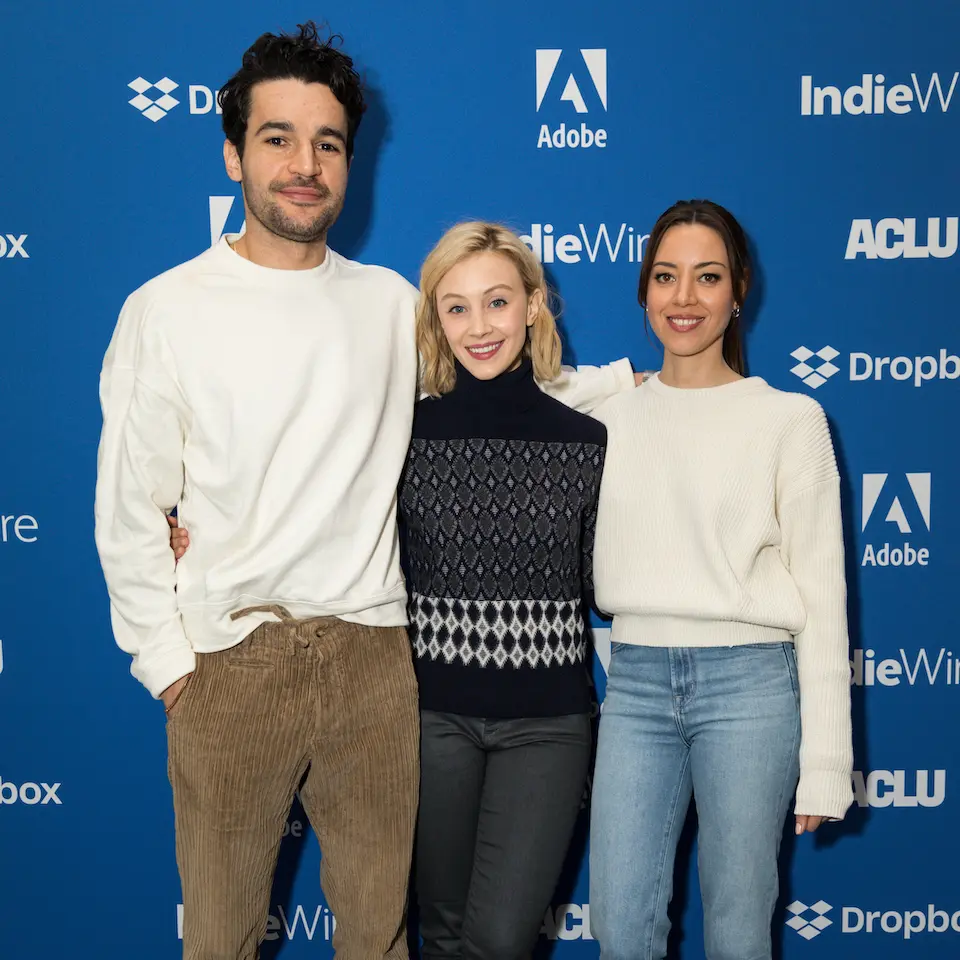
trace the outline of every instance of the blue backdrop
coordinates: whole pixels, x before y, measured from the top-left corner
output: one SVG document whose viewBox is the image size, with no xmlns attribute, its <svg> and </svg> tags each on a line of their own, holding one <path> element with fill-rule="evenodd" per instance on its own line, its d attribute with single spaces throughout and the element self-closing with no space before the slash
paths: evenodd
<svg viewBox="0 0 960 960">
<path fill-rule="evenodd" d="M 236 187 L 224 175 L 214 94 L 256 36 L 314 16 L 343 33 L 369 84 L 371 106 L 359 133 L 347 207 L 331 243 L 347 256 L 391 266 L 416 281 L 419 263 L 446 226 L 465 217 L 505 219 L 529 239 L 562 297 L 569 360 L 590 364 L 628 355 L 640 369 L 659 364 L 635 303 L 638 260 L 654 217 L 675 199 L 707 195 L 739 215 L 755 243 L 760 276 L 749 302 L 749 367 L 777 387 L 813 394 L 831 417 L 844 479 L 856 741 L 857 801 L 845 824 L 784 845 L 784 893 L 773 929 L 785 958 L 960 956 L 955 810 L 960 644 L 953 646 L 960 514 L 957 504 L 960 337 L 957 332 L 960 8 L 935 0 L 795 4 L 574 2 L 396 3 L 362 0 L 324 7 L 287 2 L 37 3 L 0 11 L 0 183 L 0 451 L 0 948 L 6 956 L 170 959 L 178 956 L 178 885 L 161 708 L 128 676 L 128 658 L 114 647 L 92 533 L 99 365 L 124 296 L 153 275 L 196 254 L 243 221 Z M 319 851 L 295 808 L 271 912 L 267 955 L 328 957 L 331 922 L 317 885 Z M 558 958 L 593 957 L 582 830 L 544 926 L 542 953 Z M 678 957 L 702 957 L 699 903 L 692 866 L 678 873 Z"/>
</svg>

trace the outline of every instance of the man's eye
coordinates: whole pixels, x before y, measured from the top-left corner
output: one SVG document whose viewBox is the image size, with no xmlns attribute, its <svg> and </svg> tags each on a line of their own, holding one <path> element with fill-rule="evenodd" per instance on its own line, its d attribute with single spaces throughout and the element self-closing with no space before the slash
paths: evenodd
<svg viewBox="0 0 960 960">
<path fill-rule="evenodd" d="M 340 149 L 339 145 L 335 143 L 325 142 L 318 145 L 321 152 L 339 153 Z"/>
<path fill-rule="evenodd" d="M 267 143 L 273 145 L 281 145 L 285 142 L 283 138 L 277 137 L 271 137 L 266 140 Z"/>
</svg>

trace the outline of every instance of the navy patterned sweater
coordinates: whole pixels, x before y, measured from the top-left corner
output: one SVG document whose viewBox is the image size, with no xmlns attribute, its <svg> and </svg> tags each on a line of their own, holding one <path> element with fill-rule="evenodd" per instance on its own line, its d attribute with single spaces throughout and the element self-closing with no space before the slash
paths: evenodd
<svg viewBox="0 0 960 960">
<path fill-rule="evenodd" d="M 406 558 L 410 627 L 422 709 L 491 718 L 555 716 L 588 711 L 591 702 L 585 664 L 584 618 L 591 594 L 592 550 L 599 488 L 606 444 L 606 427 L 545 395 L 534 382 L 531 363 L 526 359 L 519 368 L 489 381 L 479 381 L 458 364 L 455 389 L 442 397 L 421 400 L 416 406 L 411 447 L 400 489 L 400 508 Z"/>
</svg>

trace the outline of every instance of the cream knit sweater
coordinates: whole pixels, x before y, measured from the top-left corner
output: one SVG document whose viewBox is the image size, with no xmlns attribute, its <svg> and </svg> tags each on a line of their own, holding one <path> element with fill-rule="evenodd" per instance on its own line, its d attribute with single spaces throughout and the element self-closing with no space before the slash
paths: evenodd
<svg viewBox="0 0 960 960">
<path fill-rule="evenodd" d="M 778 391 L 756 376 L 706 390 L 667 387 L 655 375 L 640 389 L 613 397 L 593 414 L 608 426 L 609 442 L 601 492 L 594 562 L 597 605 L 614 616 L 611 641 L 654 646 L 716 646 L 794 640 L 801 692 L 802 739 L 796 813 L 841 818 L 852 801 L 852 759 L 846 598 L 838 471 L 826 419 L 820 405 L 806 396 Z"/>
</svg>

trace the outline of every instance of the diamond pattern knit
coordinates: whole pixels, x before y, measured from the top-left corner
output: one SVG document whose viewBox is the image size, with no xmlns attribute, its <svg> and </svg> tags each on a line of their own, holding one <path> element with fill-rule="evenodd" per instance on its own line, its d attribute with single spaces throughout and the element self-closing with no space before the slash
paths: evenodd
<svg viewBox="0 0 960 960">
<path fill-rule="evenodd" d="M 549 716 L 588 710 L 583 613 L 585 591 L 589 591 L 596 507 L 605 446 L 603 426 L 547 397 L 537 388 L 529 363 L 492 381 L 477 381 L 460 367 L 456 389 L 442 398 L 418 403 L 410 452 L 400 492 L 408 574 L 410 627 L 423 708 L 483 717 Z"/>
</svg>

